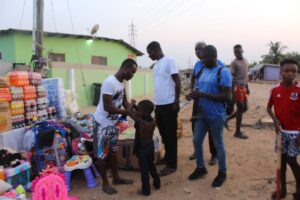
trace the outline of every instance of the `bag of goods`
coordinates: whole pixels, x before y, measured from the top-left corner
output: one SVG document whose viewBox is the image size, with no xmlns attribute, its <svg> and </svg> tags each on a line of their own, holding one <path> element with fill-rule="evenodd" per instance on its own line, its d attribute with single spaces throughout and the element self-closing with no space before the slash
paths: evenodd
<svg viewBox="0 0 300 200">
<path fill-rule="evenodd" d="M 47 96 L 47 93 L 45 87 L 43 85 L 39 85 L 38 87 L 37 85 L 37 97 L 39 98 L 43 98 Z"/>
<path fill-rule="evenodd" d="M 12 129 L 16 129 L 20 128 L 25 127 L 25 119 L 24 115 L 15 115 L 17 116 L 13 116 L 11 117 L 12 125 Z"/>
<path fill-rule="evenodd" d="M 41 85 L 42 81 L 42 77 L 40 73 L 34 72 L 28 72 L 29 81 L 30 85 L 34 85 L 38 86 L 36 85 Z"/>
<path fill-rule="evenodd" d="M 11 86 L 10 89 L 11 94 L 12 98 L 12 100 L 23 100 L 23 88 L 21 87 Z"/>
<path fill-rule="evenodd" d="M 11 130 L 12 126 L 11 120 L 11 116 L 9 108 L 9 103 L 7 102 L 0 102 L 0 133 L 3 132 L 10 130 Z"/>
<path fill-rule="evenodd" d="M 24 114 L 24 102 L 22 101 L 12 101 L 10 104 L 10 108 L 11 114 L 12 116 L 19 115 L 20 115 Z"/>
<path fill-rule="evenodd" d="M 34 118 L 37 119 L 37 111 L 32 111 L 30 112 L 26 112 L 25 119 L 25 123 L 26 125 L 30 125 L 34 123 L 33 120 Z"/>
<path fill-rule="evenodd" d="M 23 88 L 24 100 L 27 100 L 36 99 L 37 96 L 36 91 L 36 87 L 34 86 L 24 86 Z"/>
<path fill-rule="evenodd" d="M 0 88 L 0 102 L 6 102 L 11 101 L 11 95 L 10 91 L 8 87 L 2 87 L 4 88 Z"/>
<path fill-rule="evenodd" d="M 25 86 L 29 85 L 28 72 L 24 71 L 11 71 L 13 72 L 9 72 L 8 75 L 11 87 L 12 86 Z"/>
<path fill-rule="evenodd" d="M 38 98 L 37 101 L 37 106 L 38 110 L 43 110 L 47 109 L 48 102 L 47 98 Z"/>
<path fill-rule="evenodd" d="M 57 112 L 55 107 L 53 106 L 51 106 L 47 108 L 48 115 L 48 119 L 56 119 L 57 117 Z"/>
<path fill-rule="evenodd" d="M 25 112 L 27 113 L 28 112 L 37 111 L 37 104 L 35 100 L 33 98 L 32 100 L 28 100 L 24 101 L 25 103 Z"/>
</svg>

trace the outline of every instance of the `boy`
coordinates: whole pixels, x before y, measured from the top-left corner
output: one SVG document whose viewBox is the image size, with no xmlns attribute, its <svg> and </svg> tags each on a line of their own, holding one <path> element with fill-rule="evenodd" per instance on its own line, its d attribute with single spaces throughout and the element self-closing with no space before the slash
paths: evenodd
<svg viewBox="0 0 300 200">
<path fill-rule="evenodd" d="M 150 173 L 153 179 L 153 185 L 155 189 L 160 189 L 160 179 L 155 166 L 153 163 L 154 159 L 154 148 L 153 135 L 155 127 L 155 122 L 151 115 L 154 109 L 154 104 L 148 100 L 144 100 L 140 102 L 135 107 L 135 102 L 133 99 L 127 110 L 128 115 L 135 121 L 135 129 L 136 129 L 134 145 L 134 153 L 138 159 L 141 176 L 142 185 L 142 189 L 138 193 L 146 196 L 150 195 L 150 191 L 149 174 Z M 134 106 L 136 109 L 136 111 L 133 110 Z"/>
<path fill-rule="evenodd" d="M 300 152 L 300 146 L 299 148 L 300 140 L 300 84 L 294 81 L 296 77 L 297 71 L 297 61 L 290 59 L 284 59 L 280 64 L 280 71 L 282 78 L 282 82 L 271 89 L 271 93 L 269 101 L 267 108 L 267 111 L 273 120 L 276 131 L 276 135 L 281 133 L 282 150 L 281 159 L 281 166 L 280 179 L 281 183 L 280 194 L 280 198 L 284 198 L 287 194 L 286 183 L 286 164 L 288 163 L 292 171 L 296 181 L 296 191 L 293 195 L 296 200 L 300 200 L 300 167 L 297 161 L 297 156 Z M 272 199 L 276 199 L 276 192 L 272 192 Z M 273 105 L 274 107 L 275 115 L 272 110 L 272 109 Z"/>
</svg>

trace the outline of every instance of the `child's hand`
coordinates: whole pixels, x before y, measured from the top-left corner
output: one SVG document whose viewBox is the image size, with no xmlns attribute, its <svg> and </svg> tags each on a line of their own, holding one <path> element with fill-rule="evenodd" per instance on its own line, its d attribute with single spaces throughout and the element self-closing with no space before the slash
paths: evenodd
<svg viewBox="0 0 300 200">
<path fill-rule="evenodd" d="M 126 110 L 132 110 L 136 103 L 136 100 L 132 99 Z"/>
<path fill-rule="evenodd" d="M 280 135 L 282 131 L 281 124 L 277 118 L 274 122 L 274 124 L 277 136 L 279 133 Z"/>
</svg>

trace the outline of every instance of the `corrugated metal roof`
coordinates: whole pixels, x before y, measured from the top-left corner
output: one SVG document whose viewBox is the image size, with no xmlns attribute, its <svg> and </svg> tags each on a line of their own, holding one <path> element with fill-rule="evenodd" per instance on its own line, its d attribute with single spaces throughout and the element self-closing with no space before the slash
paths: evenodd
<svg viewBox="0 0 300 200">
<path fill-rule="evenodd" d="M 44 36 L 53 37 L 72 37 L 86 39 L 103 40 L 115 42 L 123 45 L 131 50 L 136 53 L 137 56 L 141 56 L 145 54 L 143 53 L 134 47 L 124 41 L 120 39 L 115 39 L 103 37 L 95 37 L 88 35 L 78 35 L 63 33 L 45 32 L 44 31 Z M 4 30 L 0 30 L 0 35 L 3 34 L 19 33 L 26 34 L 32 34 L 32 31 L 28 30 L 14 29 L 8 29 Z"/>
<path fill-rule="evenodd" d="M 281 67 L 279 66 L 281 65 L 271 64 L 266 63 L 263 63 L 255 65 L 252 69 L 251 67 L 250 71 L 254 72 L 252 71 L 257 71 L 261 69 L 266 66 L 277 68 Z"/>
</svg>

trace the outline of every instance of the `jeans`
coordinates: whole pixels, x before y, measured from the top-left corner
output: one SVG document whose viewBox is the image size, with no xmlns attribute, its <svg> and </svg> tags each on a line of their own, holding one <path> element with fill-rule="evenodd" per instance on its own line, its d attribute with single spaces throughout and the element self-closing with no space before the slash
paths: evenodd
<svg viewBox="0 0 300 200">
<path fill-rule="evenodd" d="M 207 131 L 210 130 L 214 145 L 217 151 L 217 155 L 219 167 L 219 171 L 224 172 L 226 172 L 226 157 L 224 139 L 224 131 L 223 133 L 224 125 L 224 119 L 221 117 L 217 117 L 211 118 L 201 117 L 195 121 L 193 140 L 194 144 L 196 161 L 197 163 L 197 167 L 201 168 L 205 167 L 205 164 L 203 156 L 203 144 Z"/>
<path fill-rule="evenodd" d="M 172 105 L 174 104 L 168 104 L 166 105 L 157 105 L 155 111 L 155 115 L 156 121 L 159 131 L 160 134 L 162 138 L 162 142 L 165 146 L 165 152 L 166 166 L 170 168 L 177 169 L 177 117 L 178 113 L 173 110 Z"/>
<path fill-rule="evenodd" d="M 209 130 L 208 131 L 209 139 L 208 137 L 209 145 L 209 149 L 212 157 L 217 157 L 217 151 L 214 145 L 212 136 Z M 192 131 L 194 135 L 194 130 L 195 120 L 192 120 Z"/>
</svg>

